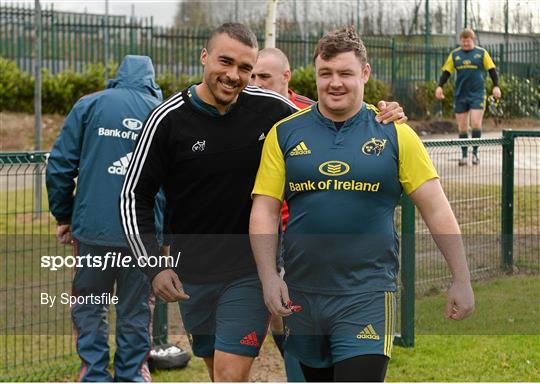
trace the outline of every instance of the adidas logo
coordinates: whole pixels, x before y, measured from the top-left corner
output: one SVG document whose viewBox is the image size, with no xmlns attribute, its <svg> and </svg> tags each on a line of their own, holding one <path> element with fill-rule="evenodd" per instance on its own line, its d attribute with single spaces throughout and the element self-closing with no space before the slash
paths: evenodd
<svg viewBox="0 0 540 384">
<path fill-rule="evenodd" d="M 356 335 L 357 339 L 363 339 L 380 340 L 380 337 L 375 330 L 371 324 L 369 324 L 359 333 Z"/>
<path fill-rule="evenodd" d="M 259 347 L 260 345 L 255 331 L 252 332 L 244 337 L 240 342 L 241 344 L 255 347 Z"/>
<path fill-rule="evenodd" d="M 299 143 L 290 153 L 291 156 L 306 155 L 307 155 L 311 154 L 311 150 L 309 149 L 308 148 L 303 141 Z"/>
<path fill-rule="evenodd" d="M 264 132 L 262 133 L 260 134 L 262 135 L 260 135 L 258 140 L 261 141 L 265 139 L 266 137 Z"/>
<path fill-rule="evenodd" d="M 108 168 L 108 173 L 115 175 L 125 175 L 127 171 L 127 167 L 130 161 L 132 156 L 132 152 L 130 152 L 116 161 L 110 166 Z"/>
</svg>

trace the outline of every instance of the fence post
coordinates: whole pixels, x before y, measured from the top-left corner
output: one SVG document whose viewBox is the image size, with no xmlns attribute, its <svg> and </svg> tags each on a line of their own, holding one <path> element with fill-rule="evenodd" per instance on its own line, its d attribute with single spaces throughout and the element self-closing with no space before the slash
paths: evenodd
<svg viewBox="0 0 540 384">
<path fill-rule="evenodd" d="M 502 180 L 501 203 L 501 233 L 502 231 L 501 246 L 502 268 L 508 272 L 512 272 L 513 268 L 513 227 L 514 205 L 514 196 L 513 192 L 514 182 L 514 136 L 512 130 L 503 130 L 503 139 L 504 137 L 502 164 Z"/>
<path fill-rule="evenodd" d="M 304 29 L 303 33 L 304 45 L 304 52 L 303 57 L 304 55 L 303 65 L 305 69 L 309 64 L 309 51 L 308 47 L 309 43 L 309 38 L 308 40 L 309 35 L 307 31 Z"/>
<path fill-rule="evenodd" d="M 401 243 L 401 280 L 402 286 L 400 312 L 401 310 L 401 321 L 400 325 L 401 331 L 401 345 L 405 347 L 414 347 L 414 341 L 415 287 L 415 207 L 411 199 L 404 194 L 401 200 L 402 212 Z"/>
<path fill-rule="evenodd" d="M 500 44 L 500 61 L 501 73 L 502 73 L 506 74 L 507 72 L 505 57 L 505 48 L 504 44 Z"/>
<path fill-rule="evenodd" d="M 130 20 L 129 21 L 129 50 L 128 54 L 141 54 L 141 52 L 137 50 L 136 52 L 135 47 L 135 26 L 134 28 L 135 23 L 134 16 L 131 16 Z M 138 31 L 140 31 L 142 28 L 141 29 L 139 25 Z"/>
<path fill-rule="evenodd" d="M 431 74 L 430 65 L 430 59 L 428 51 L 430 51 L 429 45 L 430 41 L 430 28 L 429 5 L 429 0 L 425 0 L 425 25 L 424 48 L 424 81 L 428 82 L 430 78 Z"/>
<path fill-rule="evenodd" d="M 396 83 L 395 85 L 396 77 L 396 59 L 397 61 L 396 54 L 396 46 L 395 37 L 392 37 L 391 48 L 392 49 L 391 54 L 391 86 L 392 92 L 395 92 Z"/>
<path fill-rule="evenodd" d="M 42 80 L 41 76 L 42 66 L 42 18 L 41 5 L 39 0 L 35 0 L 34 20 L 35 26 L 35 86 L 34 103 L 35 125 L 35 150 L 39 151 L 41 147 L 42 115 Z M 42 176 L 39 170 L 41 165 L 36 165 L 34 179 L 34 209 L 33 218 L 36 219 L 41 217 L 42 183 Z"/>
<path fill-rule="evenodd" d="M 150 30 L 148 34 L 146 35 L 150 37 L 147 39 L 148 43 L 147 48 L 148 46 L 147 52 L 146 54 L 151 57 L 154 57 L 153 53 L 154 51 L 154 38 L 153 40 L 154 34 L 154 20 L 153 16 L 150 16 Z"/>
<path fill-rule="evenodd" d="M 49 59 L 51 64 L 53 74 L 58 74 L 58 67 L 57 59 L 58 61 L 57 52 L 57 40 L 58 34 L 56 26 L 56 21 L 54 7 L 54 3 L 52 3 L 50 7 L 51 22 L 50 23 L 50 42 L 51 46 Z"/>
<path fill-rule="evenodd" d="M 103 62 L 105 69 L 105 79 L 109 79 L 109 66 L 108 68 L 109 60 L 109 29 L 108 10 L 107 13 L 103 18 L 102 16 L 103 36 Z"/>
</svg>

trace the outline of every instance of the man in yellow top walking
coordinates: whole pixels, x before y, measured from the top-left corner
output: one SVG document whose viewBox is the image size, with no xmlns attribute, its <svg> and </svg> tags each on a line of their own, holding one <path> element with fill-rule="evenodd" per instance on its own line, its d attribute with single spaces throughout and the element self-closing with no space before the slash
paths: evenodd
<svg viewBox="0 0 540 384">
<path fill-rule="evenodd" d="M 484 82 L 485 78 L 485 72 L 488 71 L 493 82 L 493 96 L 497 99 L 501 97 L 497 72 L 494 63 L 489 54 L 485 49 L 475 45 L 475 33 L 470 29 L 465 29 L 460 35 L 460 47 L 453 50 L 449 55 L 442 69 L 442 73 L 435 94 L 436 98 L 440 100 L 444 99 L 443 87 L 452 73 L 456 72 L 456 82 L 454 96 L 454 109 L 459 131 L 459 138 L 468 139 L 468 127 L 470 119 L 472 138 L 481 138 L 482 122 L 485 106 L 486 91 Z M 473 146 L 472 159 L 472 165 L 479 165 L 478 146 Z M 463 146 L 462 151 L 462 157 L 459 161 L 459 166 L 467 166 L 467 147 Z"/>
</svg>

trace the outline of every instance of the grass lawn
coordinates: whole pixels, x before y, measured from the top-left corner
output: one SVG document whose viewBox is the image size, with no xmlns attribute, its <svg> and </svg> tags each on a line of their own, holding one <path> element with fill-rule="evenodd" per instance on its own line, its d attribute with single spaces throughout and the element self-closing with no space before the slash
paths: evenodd
<svg viewBox="0 0 540 384">
<path fill-rule="evenodd" d="M 457 323 L 446 321 L 442 315 L 446 299 L 443 293 L 418 298 L 416 304 L 416 344 L 414 349 L 395 347 L 387 376 L 387 381 L 540 381 L 540 276 L 540 254 L 538 239 L 539 218 L 538 213 L 539 200 L 538 185 L 530 186 L 515 186 L 515 233 L 514 250 L 516 267 L 537 273 L 529 276 L 500 277 L 475 283 L 477 309 L 473 317 L 464 322 Z M 0 293 L 0 380 L 24 380 L 28 381 L 75 380 L 78 362 L 73 353 L 72 339 L 68 336 L 70 325 L 68 313 L 51 312 L 39 305 L 39 291 L 44 290 L 58 291 L 69 290 L 71 270 L 52 272 L 39 268 L 39 256 L 45 254 L 61 254 L 71 251 L 57 245 L 53 236 L 55 224 L 48 213 L 45 192 L 42 197 L 42 213 L 38 219 L 33 218 L 33 196 L 31 188 L 0 191 L 0 271 L 3 288 Z M 456 210 L 465 224 L 472 215 L 478 222 L 466 228 L 466 244 L 468 239 L 478 247 L 471 250 L 468 256 L 473 269 L 480 271 L 499 265 L 500 255 L 498 234 L 500 209 L 488 196 L 499 196 L 501 187 L 476 185 L 473 192 L 449 186 L 448 191 L 456 201 L 463 201 L 473 196 L 483 197 L 473 202 L 463 202 Z M 417 279 L 448 275 L 442 256 L 428 244 L 417 241 Z M 254 368 L 252 379 L 260 381 L 278 380 L 281 370 L 271 338 L 267 338 L 263 351 Z M 194 358 L 185 370 L 157 372 L 154 376 L 154 381 L 208 381 L 206 368 L 201 359 Z M 30 329 L 36 335 L 42 327 L 49 336 L 11 336 L 12 333 L 26 333 L 20 329 Z M 417 287 L 417 292 L 428 290 L 432 283 L 428 280 Z M 418 223 L 417 231 L 423 227 Z"/>
<path fill-rule="evenodd" d="M 499 278 L 474 284 L 476 299 L 476 310 L 472 317 L 462 322 L 445 321 L 443 314 L 446 298 L 444 293 L 416 300 L 416 330 L 415 347 L 411 349 L 395 347 L 387 376 L 387 381 L 540 381 L 540 299 L 537 294 L 540 290 L 540 276 L 516 276 Z"/>
<path fill-rule="evenodd" d="M 444 293 L 416 299 L 416 336 L 414 348 L 394 347 L 386 381 L 540 381 L 540 300 L 537 294 L 540 290 L 540 276 L 524 276 L 502 277 L 474 284 L 477 306 L 473 316 L 462 322 L 445 321 L 442 314 L 446 299 Z M 65 380 L 69 381 L 76 380 L 77 362 L 73 355 L 64 359 L 54 358 L 47 363 L 47 353 L 43 348 L 49 349 L 49 357 L 58 354 L 57 345 L 61 343 L 63 351 L 70 352 L 68 337 L 62 337 L 55 342 L 50 336 L 45 339 L 35 336 L 35 350 L 40 349 L 39 357 L 31 366 L 19 359 L 17 368 L 0 367 L 0 379 L 5 380 L 9 379 L 34 381 Z M 261 381 L 271 378 L 276 381 L 282 375 L 281 360 L 277 358 L 272 339 L 267 338 L 261 354 L 252 372 L 252 378 Z M 206 368 L 202 360 L 194 357 L 184 370 L 162 371 L 153 374 L 153 381 L 208 381 Z M 3 354 L 5 349 L 9 350 L 14 341 L 1 338 L 0 360 L 5 362 Z M 25 345 L 29 346 L 32 340 L 26 340 Z M 11 365 L 16 362 L 9 359 Z"/>
<path fill-rule="evenodd" d="M 461 336 L 422 335 L 416 337 L 416 345 L 413 349 L 395 348 L 389 367 L 386 381 L 417 381 L 424 382 L 433 381 L 464 382 L 473 381 L 493 382 L 508 381 L 534 382 L 540 380 L 540 335 L 475 336 L 471 335 Z"/>
<path fill-rule="evenodd" d="M 463 322 L 450 322 L 443 319 L 443 311 L 446 300 L 445 293 L 417 299 L 416 303 L 417 319 L 417 332 L 422 333 L 416 336 L 414 348 L 394 347 L 386 381 L 540 381 L 540 299 L 537 294 L 540 290 L 540 278 L 536 276 L 515 276 L 494 279 L 474 285 L 477 305 L 475 315 Z M 153 375 L 154 381 L 208 381 L 205 366 L 201 359 L 193 358 L 187 369 L 176 371 L 162 371 Z M 267 338 L 265 348 L 273 348 L 271 338 Z"/>
</svg>

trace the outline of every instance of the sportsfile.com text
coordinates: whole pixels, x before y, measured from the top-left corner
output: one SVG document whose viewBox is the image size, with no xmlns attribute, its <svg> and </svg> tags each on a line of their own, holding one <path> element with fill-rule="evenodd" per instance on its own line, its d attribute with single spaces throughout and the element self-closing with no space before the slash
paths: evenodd
<svg viewBox="0 0 540 384">
<path fill-rule="evenodd" d="M 121 253 L 109 252 L 104 255 L 83 255 L 53 256 L 47 255 L 41 256 L 41 268 L 46 268 L 52 271 L 56 271 L 62 268 L 80 268 L 84 267 L 93 268 L 104 270 L 108 268 L 133 268 L 138 267 L 142 268 L 149 267 L 153 268 L 158 267 L 172 267 L 176 268 L 181 255 L 179 251 L 176 257 L 164 255 L 158 256 L 146 256 L 136 259 L 129 255 L 124 255 Z"/>
</svg>

